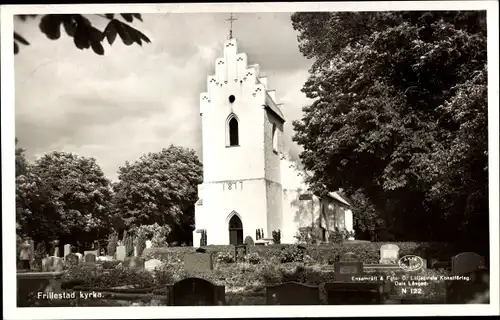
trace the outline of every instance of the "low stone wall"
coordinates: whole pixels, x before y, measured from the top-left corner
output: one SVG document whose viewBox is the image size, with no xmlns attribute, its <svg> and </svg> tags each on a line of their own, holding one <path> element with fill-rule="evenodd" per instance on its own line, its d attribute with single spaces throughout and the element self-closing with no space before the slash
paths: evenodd
<svg viewBox="0 0 500 320">
<path fill-rule="evenodd" d="M 37 299 L 38 293 L 42 294 L 48 292 L 54 292 L 56 293 L 61 291 L 61 285 L 59 280 L 66 272 L 29 272 L 17 273 L 17 307 L 27 307 L 31 305 L 28 298 L 32 295 Z"/>
</svg>

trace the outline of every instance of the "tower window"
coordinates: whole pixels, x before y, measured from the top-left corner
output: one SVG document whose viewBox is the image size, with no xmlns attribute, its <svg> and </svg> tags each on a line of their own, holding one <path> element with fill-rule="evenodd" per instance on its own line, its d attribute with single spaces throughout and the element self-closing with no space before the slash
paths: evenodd
<svg viewBox="0 0 500 320">
<path fill-rule="evenodd" d="M 276 124 L 273 123 L 272 130 L 272 142 L 273 150 L 274 152 L 278 152 L 278 134 Z"/>
<path fill-rule="evenodd" d="M 235 96 L 234 95 L 230 95 L 228 99 L 230 103 L 233 103 L 235 100 Z"/>
<path fill-rule="evenodd" d="M 232 117 L 228 124 L 229 138 L 229 146 L 237 146 L 239 145 L 238 126 L 239 126 L 238 121 L 235 117 Z"/>
</svg>

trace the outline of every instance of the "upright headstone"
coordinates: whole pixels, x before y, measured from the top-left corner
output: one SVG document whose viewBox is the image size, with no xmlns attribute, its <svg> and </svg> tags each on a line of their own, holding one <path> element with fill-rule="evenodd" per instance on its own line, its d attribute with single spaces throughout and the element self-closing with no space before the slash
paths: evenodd
<svg viewBox="0 0 500 320">
<path fill-rule="evenodd" d="M 311 286 L 295 282 L 289 282 L 271 286 L 267 286 L 266 291 L 267 305 L 320 305 L 320 296 L 319 287 L 315 286 Z"/>
<path fill-rule="evenodd" d="M 350 261 L 340 261 L 334 264 L 335 272 L 335 281 L 346 282 L 353 282 L 353 277 L 357 277 L 362 276 L 364 272 L 363 267 L 363 263 L 360 261 L 352 260 Z"/>
<path fill-rule="evenodd" d="M 152 244 L 151 240 L 147 240 L 146 243 L 146 249 L 152 248 Z"/>
<path fill-rule="evenodd" d="M 191 272 L 209 272 L 213 270 L 213 253 L 204 253 L 197 252 L 193 253 L 189 253 L 184 256 L 184 267 L 186 271 Z"/>
<path fill-rule="evenodd" d="M 71 253 L 71 244 L 65 244 L 64 247 L 64 257 L 65 257 Z"/>
<path fill-rule="evenodd" d="M 161 261 L 157 259 L 152 259 L 145 262 L 145 270 L 148 271 L 152 271 L 156 269 L 157 268 L 161 267 L 163 265 L 162 261 Z"/>
<path fill-rule="evenodd" d="M 393 244 L 385 244 L 381 246 L 380 251 L 380 264 L 397 264 L 399 257 L 399 250 L 400 250 L 398 246 Z"/>
<path fill-rule="evenodd" d="M 54 248 L 54 252 L 53 256 L 55 257 L 59 257 L 60 253 L 59 255 L 59 249 L 58 245 Z"/>
<path fill-rule="evenodd" d="M 168 304 L 171 306 L 210 306 L 225 305 L 225 287 L 215 285 L 205 279 L 197 278 L 187 278 L 167 287 L 168 293 Z"/>
<path fill-rule="evenodd" d="M 116 252 L 116 260 L 123 261 L 125 261 L 124 260 L 126 256 L 126 247 L 122 245 L 118 246 L 117 245 Z"/>
<path fill-rule="evenodd" d="M 92 253 L 88 253 L 84 255 L 84 262 L 87 264 L 95 264 L 96 262 L 96 255 Z"/>
<path fill-rule="evenodd" d="M 452 257 L 451 261 L 452 273 L 455 275 L 459 275 L 469 273 L 477 270 L 484 266 L 484 258 L 476 253 L 472 252 L 464 252 Z"/>
<path fill-rule="evenodd" d="M 98 250 L 87 250 L 85 251 L 84 251 L 83 255 L 86 256 L 88 254 L 92 254 L 96 256 L 97 258 L 99 255 L 99 254 Z"/>
<path fill-rule="evenodd" d="M 83 254 L 79 253 L 80 252 L 76 252 L 75 255 L 78 256 L 80 262 L 83 261 Z"/>
<path fill-rule="evenodd" d="M 65 261 L 67 266 L 69 267 L 73 267 L 78 266 L 80 261 L 79 257 L 76 254 L 70 253 L 69 254 L 65 256 Z"/>
</svg>

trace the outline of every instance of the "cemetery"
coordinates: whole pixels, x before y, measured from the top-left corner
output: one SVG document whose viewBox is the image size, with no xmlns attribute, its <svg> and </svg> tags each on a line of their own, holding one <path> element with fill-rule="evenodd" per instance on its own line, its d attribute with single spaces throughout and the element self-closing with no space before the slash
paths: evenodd
<svg viewBox="0 0 500 320">
<path fill-rule="evenodd" d="M 473 252 L 455 253 L 445 244 L 389 243 L 373 243 L 365 241 L 354 241 L 332 244 L 297 244 L 293 245 L 273 244 L 264 246 L 252 244 L 194 247 L 153 247 L 150 239 L 139 243 L 125 234 L 126 238 L 113 248 L 114 236 L 110 236 L 110 246 L 77 252 L 69 244 L 63 245 L 62 255 L 56 247 L 40 261 L 33 256 L 34 242 L 29 240 L 19 245 L 20 256 L 28 260 L 18 260 L 17 287 L 18 307 L 67 306 L 185 306 L 208 305 L 310 305 L 422 304 L 467 303 L 489 289 L 489 274 L 483 257 Z M 400 266 L 401 257 L 414 255 L 422 258 L 423 264 L 416 271 L 409 271 Z M 410 276 L 428 281 L 413 281 L 422 285 L 416 287 L 408 286 L 406 293 L 394 280 Z M 446 280 L 454 277 L 468 278 L 470 281 Z M 449 259 L 436 260 L 439 255 L 450 255 Z M 489 303 L 483 299 L 480 303 Z"/>
</svg>

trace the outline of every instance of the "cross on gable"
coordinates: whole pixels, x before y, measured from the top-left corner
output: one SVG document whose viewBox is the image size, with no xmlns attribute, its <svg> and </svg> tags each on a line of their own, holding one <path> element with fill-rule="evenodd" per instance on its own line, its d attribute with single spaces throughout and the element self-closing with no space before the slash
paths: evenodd
<svg viewBox="0 0 500 320">
<path fill-rule="evenodd" d="M 237 18 L 233 18 L 233 14 L 231 13 L 229 18 L 224 21 L 228 21 L 230 22 L 230 26 L 229 39 L 230 39 L 234 38 L 232 37 L 232 33 L 233 21 L 237 20 Z"/>
</svg>

